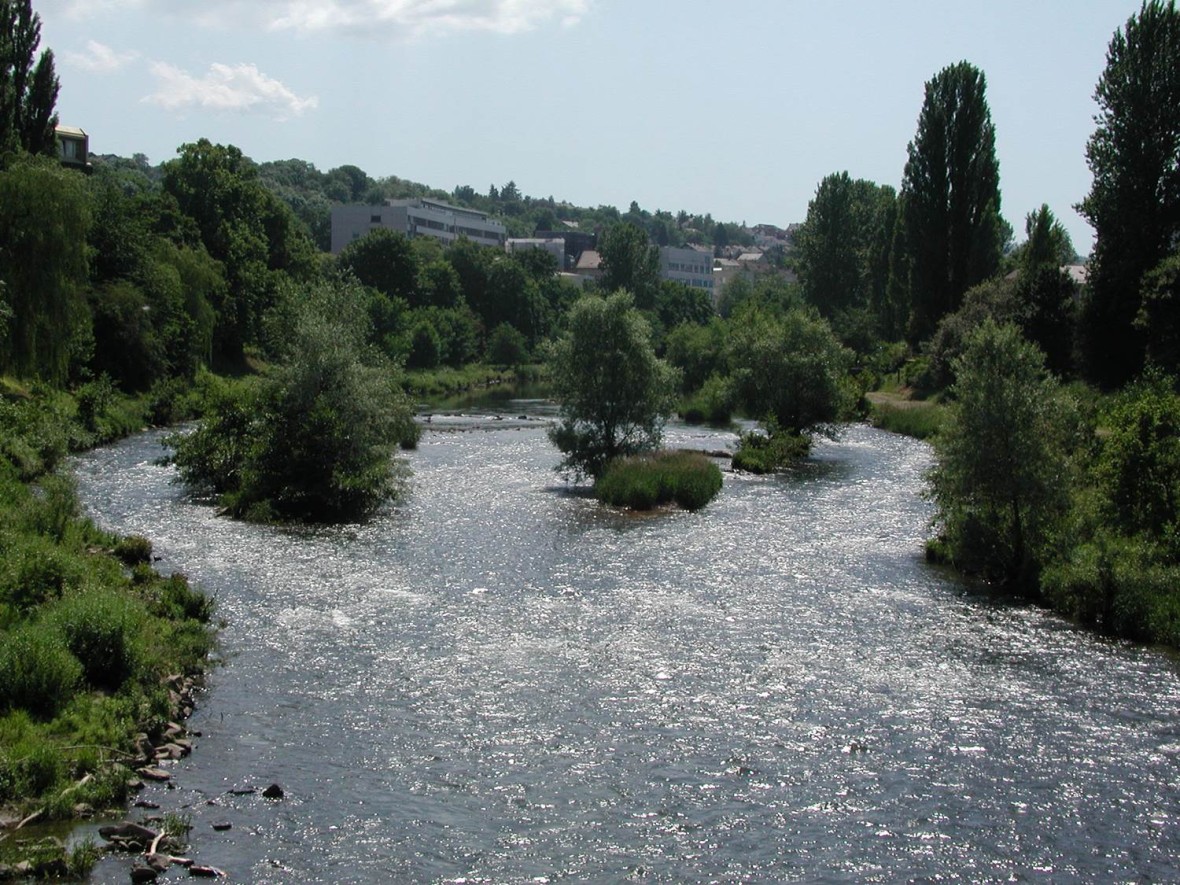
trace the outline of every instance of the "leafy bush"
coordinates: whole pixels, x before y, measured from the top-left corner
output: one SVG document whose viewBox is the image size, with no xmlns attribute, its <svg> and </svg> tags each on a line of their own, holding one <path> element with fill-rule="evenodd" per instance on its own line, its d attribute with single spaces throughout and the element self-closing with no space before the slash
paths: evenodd
<svg viewBox="0 0 1180 885">
<path fill-rule="evenodd" d="M 64 598 L 46 613 L 46 620 L 61 636 L 65 645 L 81 664 L 83 677 L 90 686 L 116 692 L 127 681 L 141 673 L 144 653 L 142 633 L 148 615 L 142 603 L 128 594 L 109 589 L 95 588 Z"/>
<path fill-rule="evenodd" d="M 718 375 L 712 375 L 705 381 L 700 390 L 688 399 L 681 413 L 684 420 L 689 423 L 707 423 L 717 425 L 725 425 L 731 421 L 734 405 L 734 393 L 729 379 Z"/>
<path fill-rule="evenodd" d="M 48 718 L 54 716 L 72 697 L 83 675 L 83 668 L 77 659 L 73 656 L 58 632 L 36 624 L 26 624 L 4 634 L 0 643 L 0 710 L 24 710 L 33 715 Z"/>
<path fill-rule="evenodd" d="M 631 456 L 612 460 L 595 484 L 594 491 L 598 500 L 609 505 L 644 510 L 663 504 L 673 502 L 684 509 L 694 511 L 704 507 L 722 488 L 722 477 L 719 468 L 705 456 L 695 453 L 675 451 L 661 451 L 655 453 Z"/>
<path fill-rule="evenodd" d="M 507 323 L 500 323 L 489 335 L 486 352 L 487 359 L 491 364 L 508 367 L 517 366 L 528 361 L 528 342 L 524 335 L 511 325 Z"/>
<path fill-rule="evenodd" d="M 131 566 L 149 562 L 152 554 L 152 542 L 146 538 L 136 535 L 120 538 L 113 550 L 114 555 L 126 565 Z"/>
<path fill-rule="evenodd" d="M 805 457 L 810 452 L 811 440 L 806 436 L 780 432 L 769 435 L 758 432 L 750 432 L 742 435 L 739 447 L 733 457 L 732 465 L 734 469 L 760 474 L 775 472 Z"/>
</svg>

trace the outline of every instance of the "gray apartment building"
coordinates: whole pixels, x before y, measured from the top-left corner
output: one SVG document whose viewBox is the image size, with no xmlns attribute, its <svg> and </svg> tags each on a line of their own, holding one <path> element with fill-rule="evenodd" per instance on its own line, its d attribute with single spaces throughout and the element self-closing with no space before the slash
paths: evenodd
<svg viewBox="0 0 1180 885">
<path fill-rule="evenodd" d="M 387 201 L 385 205 L 350 205 L 333 207 L 331 215 L 331 252 L 337 255 L 344 247 L 375 229 L 387 228 L 412 237 L 423 235 L 433 237 L 447 243 L 463 237 L 481 245 L 504 248 L 507 232 L 503 224 L 489 218 L 486 213 L 424 198 Z"/>
<path fill-rule="evenodd" d="M 711 251 L 701 251 L 696 249 L 665 246 L 659 248 L 661 278 L 680 282 L 693 287 L 703 289 L 712 294 L 714 284 L 713 277 L 713 257 Z"/>
</svg>

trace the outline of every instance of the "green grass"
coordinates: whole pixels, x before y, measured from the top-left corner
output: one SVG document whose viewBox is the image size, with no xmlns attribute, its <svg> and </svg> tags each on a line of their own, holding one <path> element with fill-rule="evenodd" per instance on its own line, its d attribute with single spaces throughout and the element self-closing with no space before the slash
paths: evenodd
<svg viewBox="0 0 1180 885">
<path fill-rule="evenodd" d="M 517 369 L 509 369 L 476 363 L 457 368 L 445 366 L 427 370 L 407 370 L 403 383 L 407 393 L 420 399 L 434 399 L 475 389 L 515 383 L 522 378 L 528 380 L 535 372 L 528 366 Z"/>
<path fill-rule="evenodd" d="M 24 388 L 7 379 L 0 383 L 0 805 L 21 816 L 40 810 L 42 820 L 69 819 L 80 804 L 102 811 L 126 804 L 129 762 L 138 732 L 158 733 L 175 714 L 165 680 L 173 674 L 196 674 L 204 669 L 213 642 L 212 603 L 181 576 L 161 577 L 149 567 L 151 545 L 145 538 L 119 539 L 81 517 L 72 478 L 54 471 L 66 453 L 143 427 L 145 399 L 122 398 L 100 382 L 86 388 L 81 399 L 33 385 Z M 94 850 L 0 839 L 0 862 L 31 861 L 38 876 L 81 876 L 94 860 Z"/>
<path fill-rule="evenodd" d="M 869 419 L 873 426 L 892 432 L 924 440 L 935 436 L 941 429 L 946 418 L 946 408 L 938 403 L 929 401 L 873 399 L 870 406 Z"/>
<path fill-rule="evenodd" d="M 718 466 L 702 454 L 679 451 L 664 450 L 659 452 L 616 459 L 609 463 L 601 477 L 595 482 L 594 491 L 598 500 L 609 505 L 647 511 L 659 505 L 674 503 L 686 510 L 695 511 L 705 506 L 722 488 L 722 478 Z"/>
</svg>

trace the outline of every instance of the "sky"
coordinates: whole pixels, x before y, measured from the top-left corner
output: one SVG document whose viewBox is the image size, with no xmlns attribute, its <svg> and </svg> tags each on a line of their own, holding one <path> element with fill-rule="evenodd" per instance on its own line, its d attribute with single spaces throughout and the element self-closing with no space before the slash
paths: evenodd
<svg viewBox="0 0 1180 885">
<path fill-rule="evenodd" d="M 716 220 L 781 225 L 803 221 L 820 180 L 834 171 L 899 187 L 927 81 L 943 68 L 965 59 L 983 70 L 996 137 L 1004 215 L 1022 240 L 1026 215 L 1045 203 L 1065 225 L 1082 255 L 1092 247 L 1092 230 L 1073 208 L 1090 189 L 1084 146 L 1095 128 L 1093 95 L 1112 35 L 1139 9 L 1139 0 L 875 0 L 207 0 L 32 0 L 42 22 L 42 48 L 53 48 L 62 85 L 58 103 L 60 122 L 87 130 L 92 153 L 143 154 L 158 164 L 198 138 L 234 145 L 258 162 L 299 157 L 323 171 L 352 163 L 376 179 L 393 175 L 449 191 L 462 184 L 483 192 L 512 180 L 524 194 L 594 206 L 711 213 Z"/>
</svg>

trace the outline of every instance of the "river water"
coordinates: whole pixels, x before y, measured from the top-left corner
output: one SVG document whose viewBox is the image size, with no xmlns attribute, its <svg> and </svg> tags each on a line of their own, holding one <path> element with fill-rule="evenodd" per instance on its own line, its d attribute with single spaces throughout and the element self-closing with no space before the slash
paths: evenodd
<svg viewBox="0 0 1180 885">
<path fill-rule="evenodd" d="M 1162 652 L 1096 638 L 1036 609 L 998 604 L 921 558 L 930 511 L 920 494 L 930 450 L 912 440 L 856 425 L 787 475 L 756 477 L 726 472 L 723 492 L 703 511 L 634 516 L 610 511 L 565 486 L 552 469 L 558 459 L 538 420 L 437 417 L 408 459 L 413 472 L 407 498 L 364 527 L 294 530 L 234 523 L 186 497 L 163 466 L 159 434 L 145 434 L 80 458 L 76 466 L 84 503 L 104 527 L 152 537 L 161 570 L 182 570 L 217 599 L 224 655 L 190 725 L 201 732 L 195 754 L 174 767 L 175 788 L 150 787 L 148 798 L 192 818 L 191 854 L 241 882 L 614 882 L 1175 881 L 1180 878 L 1180 683 L 1176 661 Z M 714 450 L 734 445 L 728 432 L 671 427 L 671 444 Z M 94 881 L 126 882 L 128 861 L 104 860 Z M 274 782 L 287 792 L 280 802 L 228 791 Z M 542 413 L 538 403 L 518 402 L 505 414 Z"/>
</svg>

